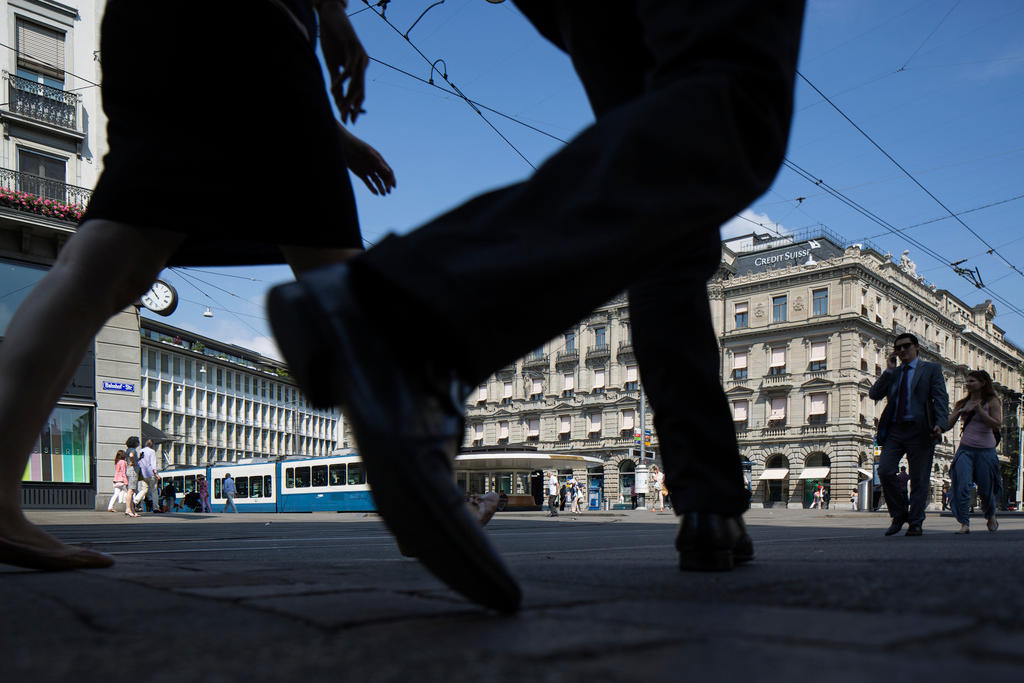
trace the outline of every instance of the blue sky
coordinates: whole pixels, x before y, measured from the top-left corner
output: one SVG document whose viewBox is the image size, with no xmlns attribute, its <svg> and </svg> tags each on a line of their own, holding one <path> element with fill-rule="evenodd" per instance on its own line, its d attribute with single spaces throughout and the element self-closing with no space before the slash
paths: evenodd
<svg viewBox="0 0 1024 683">
<path fill-rule="evenodd" d="M 854 243 L 865 238 L 897 259 L 906 248 L 923 277 L 972 305 L 994 298 L 997 323 L 1018 346 L 1024 346 L 1024 274 L 1024 239 L 1024 139 L 1020 134 L 1024 87 L 1024 4 L 1014 0 L 885 0 L 809 0 L 799 71 L 922 186 L 924 190 L 805 82 L 798 79 L 795 116 L 787 158 L 904 234 L 893 234 L 786 167 L 768 192 L 722 229 L 725 234 L 751 231 L 754 221 L 784 233 L 822 226 Z M 373 243 L 389 232 L 403 232 L 481 192 L 525 178 L 540 163 L 564 145 L 550 136 L 568 140 L 593 120 L 568 58 L 542 40 L 510 2 L 496 5 L 480 0 L 447 0 L 424 15 L 409 34 L 409 43 L 370 9 L 351 17 L 370 56 L 426 80 L 431 70 L 413 46 L 432 60 L 442 58 L 449 78 L 466 96 L 545 132 L 538 132 L 485 110 L 485 115 L 507 142 L 461 99 L 373 61 L 368 72 L 366 113 L 352 130 L 380 150 L 397 173 L 398 187 L 389 197 L 375 197 L 354 179 L 364 238 Z M 276 355 L 261 303 L 268 288 L 291 277 L 284 266 L 187 270 L 191 285 L 177 271 L 163 274 L 178 290 L 183 302 L 167 322 L 266 353 Z M 426 0 L 395 0 L 387 8 L 386 17 L 404 33 L 430 3 Z M 961 268 L 977 268 L 988 291 L 983 291 L 955 273 L 948 263 L 964 259 Z M 252 172 L 254 193 L 266 173 Z M 350 0 L 351 13 L 364 8 L 362 1 Z M 213 318 L 201 315 L 210 305 Z"/>
</svg>

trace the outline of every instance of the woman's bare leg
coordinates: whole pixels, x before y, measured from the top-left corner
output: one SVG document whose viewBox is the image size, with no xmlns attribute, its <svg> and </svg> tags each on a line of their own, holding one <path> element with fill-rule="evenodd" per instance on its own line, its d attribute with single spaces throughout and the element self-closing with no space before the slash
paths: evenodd
<svg viewBox="0 0 1024 683">
<path fill-rule="evenodd" d="M 0 456 L 0 540 L 32 548 L 57 550 L 68 547 L 27 521 L 21 511 L 19 486 L 35 439 L 98 331 L 110 317 L 137 299 L 151 284 L 185 236 L 163 230 L 141 229 L 110 221 L 90 220 L 83 224 L 61 252 L 54 266 L 32 291 L 11 319 L 0 353 L 0 434 L 4 435 L 3 452 Z M 0 560 L 11 563 L 9 551 Z"/>
</svg>

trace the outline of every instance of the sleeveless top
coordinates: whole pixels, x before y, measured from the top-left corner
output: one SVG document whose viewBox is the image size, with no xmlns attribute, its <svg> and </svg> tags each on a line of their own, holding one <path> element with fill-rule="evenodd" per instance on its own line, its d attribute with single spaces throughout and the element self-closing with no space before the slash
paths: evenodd
<svg viewBox="0 0 1024 683">
<path fill-rule="evenodd" d="M 965 424 L 961 439 L 961 445 L 973 448 L 996 448 L 995 436 L 992 428 L 985 424 L 975 413 L 972 419 Z"/>
</svg>

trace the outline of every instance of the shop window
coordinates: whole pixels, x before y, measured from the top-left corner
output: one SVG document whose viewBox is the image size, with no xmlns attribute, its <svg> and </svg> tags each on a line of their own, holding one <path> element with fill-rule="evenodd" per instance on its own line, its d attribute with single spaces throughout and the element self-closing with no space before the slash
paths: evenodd
<svg viewBox="0 0 1024 683">
<path fill-rule="evenodd" d="M 31 450 L 29 461 L 21 480 L 27 482 L 54 483 L 93 483 L 93 473 L 91 443 L 92 409 L 87 407 L 58 406 L 52 412 Z"/>
</svg>

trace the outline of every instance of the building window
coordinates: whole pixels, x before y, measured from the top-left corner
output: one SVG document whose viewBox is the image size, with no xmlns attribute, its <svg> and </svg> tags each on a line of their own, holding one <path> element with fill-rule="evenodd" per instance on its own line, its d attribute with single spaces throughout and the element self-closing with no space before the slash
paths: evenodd
<svg viewBox="0 0 1024 683">
<path fill-rule="evenodd" d="M 148 349 L 148 360 L 147 367 L 152 373 L 156 373 L 157 369 L 157 361 L 158 355 L 156 351 L 152 349 Z"/>
<path fill-rule="evenodd" d="M 748 375 L 747 358 L 747 351 L 738 351 L 733 353 L 733 369 L 732 373 L 733 379 L 738 380 L 747 379 Z"/>
<path fill-rule="evenodd" d="M 18 190 L 54 201 L 67 202 L 64 185 L 66 181 L 66 160 L 23 149 L 18 149 L 18 170 L 25 175 L 20 177 L 18 183 Z"/>
<path fill-rule="evenodd" d="M 863 372 L 868 370 L 868 362 L 866 357 L 867 347 L 866 343 L 862 343 L 860 353 L 860 368 Z"/>
<path fill-rule="evenodd" d="M 216 370 L 216 385 L 219 387 L 223 387 L 223 369 L 218 367 Z"/>
<path fill-rule="evenodd" d="M 821 342 L 811 342 L 809 370 L 812 371 L 822 371 L 827 369 L 827 343 L 823 341 Z"/>
<path fill-rule="evenodd" d="M 92 408 L 65 406 L 58 405 L 51 413 L 31 451 L 28 465 L 24 471 L 23 482 L 77 483 L 87 484 L 92 482 L 92 455 L 91 446 Z"/>
<path fill-rule="evenodd" d="M 562 397 L 570 397 L 574 396 L 574 373 L 563 373 L 563 386 Z"/>
<path fill-rule="evenodd" d="M 787 295 L 781 295 L 772 298 L 773 310 L 773 322 L 787 322 Z"/>
<path fill-rule="evenodd" d="M 623 437 L 631 437 L 634 435 L 635 425 L 635 409 L 625 409 L 622 411 L 621 422 L 621 428 L 620 432 Z"/>
<path fill-rule="evenodd" d="M 535 378 L 531 378 L 531 399 L 540 399 L 543 394 L 543 380 L 540 378 L 533 377 Z"/>
<path fill-rule="evenodd" d="M 594 327 L 595 343 L 595 349 L 601 350 L 602 349 L 607 349 L 606 327 Z"/>
<path fill-rule="evenodd" d="M 626 365 L 626 372 L 624 390 L 629 391 L 635 391 L 639 389 L 638 372 L 638 365 Z"/>
<path fill-rule="evenodd" d="M 606 372 L 604 368 L 599 368 L 594 370 L 593 393 L 598 394 L 605 393 Z"/>
<path fill-rule="evenodd" d="M 509 421 L 502 421 L 498 423 L 498 444 L 509 444 Z"/>
<path fill-rule="evenodd" d="M 828 315 L 828 288 L 824 288 L 812 291 L 812 315 L 815 316 Z"/>
<path fill-rule="evenodd" d="M 602 424 L 602 417 L 600 413 L 589 414 L 589 421 L 588 434 L 593 437 L 600 435 Z"/>
<path fill-rule="evenodd" d="M 48 77 L 46 84 L 52 87 L 62 88 L 64 84 L 65 62 L 65 33 L 33 22 L 18 19 L 16 25 L 16 45 L 18 68 L 28 70 L 33 73 L 44 74 Z"/>
<path fill-rule="evenodd" d="M 487 385 L 485 384 L 480 384 L 477 389 L 477 403 L 483 403 L 487 401 L 488 396 Z"/>
<path fill-rule="evenodd" d="M 743 302 L 735 304 L 735 328 L 740 329 L 747 328 L 749 323 L 748 316 L 748 302 Z"/>
<path fill-rule="evenodd" d="M 559 417 L 559 441 L 567 441 L 570 439 L 571 429 L 571 416 L 563 415 Z"/>
<path fill-rule="evenodd" d="M 527 435 L 526 440 L 535 442 L 539 440 L 540 422 L 540 418 L 529 418 L 527 421 Z"/>
<path fill-rule="evenodd" d="M 513 382 L 507 381 L 503 383 L 502 395 L 502 399 L 501 401 L 502 405 L 511 405 L 513 398 Z"/>
<path fill-rule="evenodd" d="M 570 353 L 575 352 L 575 345 L 576 337 L 575 332 L 567 332 L 564 336 L 564 348 L 565 352 Z"/>
<path fill-rule="evenodd" d="M 776 347 L 771 349 L 771 356 L 769 366 L 769 375 L 779 375 L 786 374 L 786 347 Z"/>
<path fill-rule="evenodd" d="M 476 446 L 480 446 L 483 444 L 484 434 L 484 425 L 480 423 L 476 423 L 472 425 L 473 436 L 472 434 L 472 445 Z"/>
<path fill-rule="evenodd" d="M 768 420 L 769 427 L 779 427 L 785 425 L 786 415 L 786 397 L 774 397 L 770 399 L 770 404 Z"/>
<path fill-rule="evenodd" d="M 733 414 L 733 421 L 737 428 L 746 428 L 748 423 L 748 410 L 749 404 L 748 400 L 737 400 L 732 402 Z"/>
<path fill-rule="evenodd" d="M 821 425 L 827 423 L 827 393 L 818 393 L 810 394 L 809 399 L 808 424 L 814 424 Z"/>
</svg>

